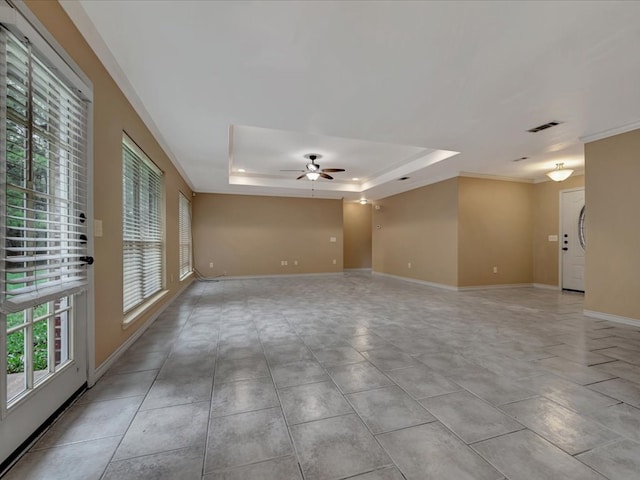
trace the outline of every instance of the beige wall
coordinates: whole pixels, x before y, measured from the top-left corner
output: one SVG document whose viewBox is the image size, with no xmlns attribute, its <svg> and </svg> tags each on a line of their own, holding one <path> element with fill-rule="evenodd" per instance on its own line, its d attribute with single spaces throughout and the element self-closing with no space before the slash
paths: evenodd
<svg viewBox="0 0 640 480">
<path fill-rule="evenodd" d="M 356 269 L 371 268 L 372 254 L 372 204 L 361 205 L 360 203 L 346 202 L 343 205 L 344 258 L 344 269 Z"/>
<path fill-rule="evenodd" d="M 94 101 L 93 105 L 94 207 L 94 217 L 103 221 L 104 236 L 95 239 L 94 249 L 95 295 L 95 319 L 96 365 L 100 365 L 112 353 L 152 315 L 163 305 L 174 297 L 183 285 L 178 280 L 177 215 L 179 190 L 191 196 L 190 190 L 161 148 L 98 59 L 57 2 L 29 1 L 26 4 L 93 83 Z M 164 172 L 166 205 L 166 284 L 170 294 L 127 328 L 123 329 L 122 288 L 122 134 L 124 130 Z"/>
<path fill-rule="evenodd" d="M 460 177 L 458 193 L 458 286 L 480 286 L 498 284 L 532 283 L 532 184 L 517 182 Z M 493 273 L 493 266 L 498 268 L 498 273 Z"/>
<path fill-rule="evenodd" d="M 213 194 L 197 193 L 193 203 L 193 234 L 195 267 L 203 277 L 213 277 L 222 275 L 233 276 L 343 272 L 343 211 L 342 200 L 331 200 L 300 198 Z M 287 260 L 288 266 L 281 266 L 281 260 Z M 336 242 L 330 242 L 330 237 L 335 237 Z"/>
<path fill-rule="evenodd" d="M 533 212 L 533 283 L 554 286 L 559 286 L 559 242 L 549 242 L 548 235 L 559 235 L 560 192 L 563 190 L 584 187 L 585 175 L 576 175 L 562 182 L 549 181 L 535 184 L 533 191 L 533 201 L 534 205 Z"/>
<path fill-rule="evenodd" d="M 583 175 L 560 183 L 545 183 L 537 185 L 518 182 L 459 177 L 380 200 L 380 210 L 373 210 L 373 271 L 460 287 L 531 283 L 557 284 L 558 267 L 557 244 L 553 246 L 555 255 L 549 255 L 546 244 L 539 241 L 542 236 L 547 244 L 547 235 L 558 232 L 559 190 L 577 187 L 583 184 Z M 493 273 L 493 266 L 498 266 L 498 274 Z M 413 268 L 407 268 L 410 261 Z"/>
<path fill-rule="evenodd" d="M 585 149 L 586 183 L 585 193 L 586 197 L 586 286 L 585 309 L 640 320 L 640 129 L 586 144 Z"/>
<path fill-rule="evenodd" d="M 458 226 L 457 222 L 458 208 L 458 179 L 454 178 L 383 199 L 375 203 L 381 206 L 379 210 L 373 210 L 373 271 L 453 286 L 457 285 L 458 263 L 457 253 L 458 245 Z M 410 261 L 412 268 L 407 268 Z"/>
</svg>

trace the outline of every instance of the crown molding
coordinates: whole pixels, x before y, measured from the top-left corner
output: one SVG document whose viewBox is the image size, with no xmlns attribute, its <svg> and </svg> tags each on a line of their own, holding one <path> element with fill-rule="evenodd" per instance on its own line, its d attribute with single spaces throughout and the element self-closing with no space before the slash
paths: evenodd
<svg viewBox="0 0 640 480">
<path fill-rule="evenodd" d="M 491 180 L 506 181 L 524 183 L 528 183 L 530 184 L 536 182 L 532 179 L 526 178 L 519 178 L 504 176 L 466 172 L 459 172 L 458 176 L 461 177 L 482 179 Z"/>
<path fill-rule="evenodd" d="M 625 125 L 610 129 L 605 130 L 580 137 L 579 140 L 584 143 L 588 143 L 592 142 L 613 136 L 620 134 L 626 133 L 633 130 L 640 129 L 640 120 Z"/>
</svg>

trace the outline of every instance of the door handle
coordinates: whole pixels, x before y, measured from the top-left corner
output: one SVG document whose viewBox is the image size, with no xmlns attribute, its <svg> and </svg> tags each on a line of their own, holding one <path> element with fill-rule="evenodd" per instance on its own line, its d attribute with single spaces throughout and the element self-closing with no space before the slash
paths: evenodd
<svg viewBox="0 0 640 480">
<path fill-rule="evenodd" d="M 91 256 L 81 256 L 80 259 L 80 261 L 84 262 L 89 265 L 92 265 L 94 262 L 94 258 Z"/>
</svg>

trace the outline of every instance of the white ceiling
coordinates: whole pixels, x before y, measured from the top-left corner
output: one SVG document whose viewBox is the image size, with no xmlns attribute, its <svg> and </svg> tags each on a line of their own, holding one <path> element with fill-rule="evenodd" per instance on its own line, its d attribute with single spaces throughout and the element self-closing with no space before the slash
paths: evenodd
<svg viewBox="0 0 640 480">
<path fill-rule="evenodd" d="M 464 173 L 538 181 L 560 161 L 580 172 L 584 168 L 582 139 L 640 127 L 640 2 L 591 1 L 587 2 L 515 2 L 287 1 L 277 2 L 62 0 L 62 5 L 196 191 L 253 194 L 297 195 L 335 197 L 375 199 Z M 320 153 L 322 168 L 346 168 L 332 181 L 295 180 L 298 174 L 279 170 L 305 168 L 304 153 Z M 552 121 L 562 122 L 559 126 L 532 135 L 527 129 Z M 411 179 L 401 182 L 396 179 L 406 175 Z"/>
</svg>

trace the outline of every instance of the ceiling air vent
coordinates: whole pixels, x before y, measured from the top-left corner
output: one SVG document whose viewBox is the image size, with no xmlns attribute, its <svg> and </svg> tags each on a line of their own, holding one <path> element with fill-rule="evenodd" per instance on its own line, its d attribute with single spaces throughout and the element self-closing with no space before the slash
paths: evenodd
<svg viewBox="0 0 640 480">
<path fill-rule="evenodd" d="M 527 131 L 531 133 L 536 133 L 543 130 L 559 125 L 561 122 L 556 121 L 552 121 L 552 122 L 547 123 L 533 128 L 528 130 Z"/>
</svg>

